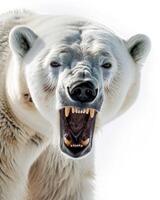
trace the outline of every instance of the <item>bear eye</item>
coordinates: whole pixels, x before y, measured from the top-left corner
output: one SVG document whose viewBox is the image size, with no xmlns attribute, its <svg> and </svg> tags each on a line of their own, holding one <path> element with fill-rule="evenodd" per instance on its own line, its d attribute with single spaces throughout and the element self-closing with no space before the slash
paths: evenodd
<svg viewBox="0 0 160 200">
<path fill-rule="evenodd" d="M 55 61 L 52 61 L 50 64 L 51 67 L 56 68 L 61 66 L 61 64 Z"/>
<path fill-rule="evenodd" d="M 112 64 L 110 62 L 106 62 L 108 63 L 104 63 L 103 65 L 100 65 L 104 68 L 108 69 L 112 67 Z"/>
</svg>

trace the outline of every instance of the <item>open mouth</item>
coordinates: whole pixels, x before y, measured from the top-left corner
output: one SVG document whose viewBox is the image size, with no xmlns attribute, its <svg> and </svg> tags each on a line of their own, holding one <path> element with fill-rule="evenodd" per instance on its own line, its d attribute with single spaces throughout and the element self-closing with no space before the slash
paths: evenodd
<svg viewBox="0 0 160 200">
<path fill-rule="evenodd" d="M 61 151 L 70 156 L 76 158 L 81 157 L 85 155 L 91 151 L 95 123 L 97 111 L 94 109 L 90 108 L 80 109 L 76 107 L 66 107 L 60 110 L 60 133 L 61 131 L 60 143 Z"/>
</svg>

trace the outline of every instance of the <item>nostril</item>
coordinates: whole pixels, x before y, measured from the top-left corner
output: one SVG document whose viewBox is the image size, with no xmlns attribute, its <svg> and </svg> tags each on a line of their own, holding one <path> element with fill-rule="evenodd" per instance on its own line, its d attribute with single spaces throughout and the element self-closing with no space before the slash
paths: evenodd
<svg viewBox="0 0 160 200">
<path fill-rule="evenodd" d="M 86 89 L 86 92 L 85 92 L 87 96 L 93 95 L 92 94 L 92 90 L 90 89 Z"/>
<path fill-rule="evenodd" d="M 85 94 L 87 98 L 92 100 L 93 99 L 96 97 L 96 93 L 95 90 L 91 89 L 86 89 Z"/>
<path fill-rule="evenodd" d="M 80 88 L 76 88 L 71 91 L 71 95 L 78 96 L 81 94 L 81 89 Z"/>
</svg>

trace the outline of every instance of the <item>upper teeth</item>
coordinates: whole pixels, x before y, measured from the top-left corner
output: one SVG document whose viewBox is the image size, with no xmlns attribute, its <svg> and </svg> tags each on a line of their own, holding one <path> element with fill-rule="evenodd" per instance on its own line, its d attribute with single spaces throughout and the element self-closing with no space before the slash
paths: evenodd
<svg viewBox="0 0 160 200">
<path fill-rule="evenodd" d="M 65 116 L 68 117 L 70 112 L 70 107 L 65 107 Z"/>
<path fill-rule="evenodd" d="M 85 114 L 89 114 L 90 112 L 90 117 L 93 118 L 95 114 L 96 110 L 95 112 L 95 109 L 89 108 L 84 109 L 80 109 L 75 107 L 65 107 L 65 117 L 68 117 L 71 110 L 72 113 L 75 113 L 82 114 L 80 113 Z"/>
</svg>

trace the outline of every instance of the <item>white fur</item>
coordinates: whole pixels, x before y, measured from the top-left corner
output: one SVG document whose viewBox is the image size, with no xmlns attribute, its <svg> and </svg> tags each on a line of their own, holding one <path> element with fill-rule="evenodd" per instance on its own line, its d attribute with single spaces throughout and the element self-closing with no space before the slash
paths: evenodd
<svg viewBox="0 0 160 200">
<path fill-rule="evenodd" d="M 95 52 L 104 47 L 110 54 L 109 59 L 113 66 L 108 76 L 104 78 L 105 71 L 100 68 L 97 69 L 99 74 L 99 79 L 102 85 L 104 98 L 101 110 L 98 114 L 95 129 L 95 133 L 106 123 L 126 111 L 136 99 L 138 93 L 140 76 L 140 63 L 142 63 L 148 54 L 150 47 L 149 39 L 143 35 L 137 35 L 133 37 L 128 41 L 124 41 L 112 33 L 106 30 L 106 28 L 98 24 L 80 18 L 64 17 L 43 16 L 24 11 L 15 11 L 1 16 L 0 21 L 0 94 L 0 200 L 7 200 L 93 200 L 94 156 L 94 146 L 88 155 L 80 159 L 75 159 L 68 157 L 62 153 L 59 147 L 60 134 L 59 119 L 59 107 L 60 109 L 59 94 L 61 83 L 65 80 L 64 76 L 68 73 L 67 69 L 61 72 L 54 71 L 55 77 L 48 69 L 49 64 L 55 56 L 63 43 L 61 39 L 67 35 L 74 39 L 73 51 L 76 52 L 80 45 L 82 52 L 84 55 L 90 38 L 95 42 L 93 46 L 90 42 L 88 48 Z M 45 81 L 49 84 L 56 86 L 55 92 L 48 94 L 42 89 Z M 76 24 L 77 27 L 83 27 L 81 35 L 74 32 L 72 28 L 68 27 L 67 23 Z M 24 37 L 29 41 L 29 48 L 24 44 L 20 45 L 20 41 Z M 33 102 L 28 101 L 24 94 L 31 96 Z M 80 64 L 78 60 L 74 60 L 73 65 Z M 83 64 L 91 64 L 86 60 L 82 60 Z M 97 42 L 101 40 L 105 41 L 103 45 Z M 96 141 L 96 137 L 94 137 L 94 142 Z"/>
</svg>

